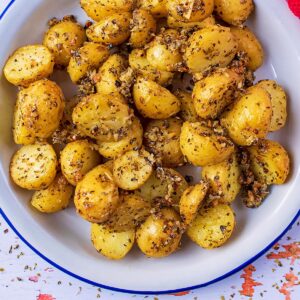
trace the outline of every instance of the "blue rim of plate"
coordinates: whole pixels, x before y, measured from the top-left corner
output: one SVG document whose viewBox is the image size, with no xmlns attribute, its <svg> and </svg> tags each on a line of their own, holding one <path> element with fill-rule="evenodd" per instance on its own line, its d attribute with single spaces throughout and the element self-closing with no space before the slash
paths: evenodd
<svg viewBox="0 0 300 300">
<path fill-rule="evenodd" d="M 236 273 L 259 258 L 264 254 L 277 242 L 283 237 L 300 216 L 300 209 L 290 223 L 280 235 L 256 255 L 239 266 L 221 276 L 216 278 L 212 280 L 201 284 L 183 288 L 173 290 L 155 291 L 140 291 L 128 290 L 115 287 L 108 286 L 90 280 L 82 277 L 64 268 L 48 258 L 27 241 L 16 228 L 9 219 L 4 212 L 0 206 L 0 214 L 15 233 L 29 248 L 48 263 L 54 267 L 67 274 L 81 281 L 89 284 L 94 286 L 110 290 L 116 292 L 126 293 L 130 294 L 149 295 L 170 294 L 193 290 L 208 286 L 212 284 L 222 280 Z M 11 0 L 0 15 L 0 20 L 4 17 L 7 12 L 16 0 Z"/>
</svg>

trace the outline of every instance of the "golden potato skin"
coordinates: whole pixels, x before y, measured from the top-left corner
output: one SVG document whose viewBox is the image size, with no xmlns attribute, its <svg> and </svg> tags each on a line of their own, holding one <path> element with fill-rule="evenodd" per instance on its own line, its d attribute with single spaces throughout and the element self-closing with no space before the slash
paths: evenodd
<svg viewBox="0 0 300 300">
<path fill-rule="evenodd" d="M 210 67 L 218 65 L 220 67 L 225 67 L 231 62 L 235 55 L 238 49 L 237 43 L 234 37 L 229 28 L 217 25 L 213 25 L 194 32 L 188 40 L 186 50 L 183 56 L 186 64 L 190 71 L 195 73 L 198 72 L 202 72 Z"/>
<path fill-rule="evenodd" d="M 258 86 L 252 86 L 246 90 L 245 94 L 233 104 L 231 110 L 227 111 L 222 115 L 221 124 L 226 128 L 231 139 L 237 144 L 243 146 L 249 146 L 260 138 L 264 138 L 267 134 L 269 130 L 272 116 L 272 106 L 269 94 L 262 88 Z"/>
<path fill-rule="evenodd" d="M 71 79 L 75 83 L 81 79 L 86 76 L 88 72 L 99 68 L 102 63 L 109 57 L 109 52 L 108 48 L 104 45 L 99 44 L 91 42 L 87 42 L 80 48 L 75 52 L 72 55 L 67 69 Z"/>
<path fill-rule="evenodd" d="M 42 79 L 31 84 L 26 88 L 22 89 L 18 94 L 14 115 L 13 128 L 14 141 L 18 144 L 29 144 L 34 142 L 37 138 L 44 139 L 49 138 L 57 128 L 62 117 L 65 104 L 64 103 L 64 96 L 59 86 L 54 82 L 47 79 Z"/>
<path fill-rule="evenodd" d="M 110 15 L 115 14 L 113 13 L 128 12 L 134 9 L 133 8 L 135 3 L 135 1 L 133 0 L 108 0 L 110 1 L 104 0 L 80 0 L 80 3 L 82 8 L 87 14 L 87 15 L 95 21 L 99 21 Z"/>
<path fill-rule="evenodd" d="M 75 190 L 74 201 L 77 212 L 82 218 L 90 222 L 98 223 L 102 223 L 108 220 L 117 207 L 119 203 L 119 194 L 117 185 L 114 183 L 112 174 L 106 166 L 99 165 L 86 174 L 82 180 L 78 183 Z"/>
<path fill-rule="evenodd" d="M 97 23 L 90 26 L 86 31 L 87 37 L 92 41 L 98 43 L 102 43 L 112 45 L 118 45 L 123 43 L 129 38 L 130 34 L 130 21 L 132 17 L 132 14 L 128 12 L 121 13 L 116 13 L 112 15 L 108 15 Z"/>
<path fill-rule="evenodd" d="M 214 0 L 215 4 L 215 11 L 220 18 L 224 21 L 230 24 L 235 25 L 240 25 L 246 21 L 254 9 L 254 5 L 253 0 L 242 0 L 244 1 L 236 0 Z"/>
<path fill-rule="evenodd" d="M 167 256 L 171 254 L 178 249 L 182 235 L 181 230 L 180 217 L 174 210 L 165 208 L 160 211 L 155 215 L 150 215 L 137 231 L 136 234 L 137 243 L 140 249 L 146 256 L 151 257 L 158 258 Z"/>
<path fill-rule="evenodd" d="M 150 11 L 153 16 L 157 18 L 167 17 L 168 13 L 168 11 L 166 7 L 167 1 L 168 0 L 137 0 L 137 7 L 140 8 Z"/>
<path fill-rule="evenodd" d="M 282 87 L 272 80 L 262 80 L 256 85 L 266 90 L 269 94 L 271 98 L 272 108 L 272 114 L 271 123 L 269 129 L 269 131 L 276 131 L 280 129 L 285 125 L 287 118 L 287 97 L 285 92 Z"/>
<path fill-rule="evenodd" d="M 260 67 L 261 67 L 264 61 L 264 51 L 262 47 L 262 46 L 257 38 L 251 30 L 245 26 L 246 27 L 231 27 L 231 31 L 235 37 L 238 43 L 238 47 L 240 51 L 244 51 L 247 55 L 249 59 L 247 66 L 250 70 L 255 71 Z"/>
<path fill-rule="evenodd" d="M 110 259 L 117 260 L 124 258 L 131 249 L 134 243 L 135 239 L 135 230 L 129 230 L 121 232 L 115 232 L 101 224 L 91 224 L 91 240 L 93 245 L 99 253 Z"/>
<path fill-rule="evenodd" d="M 52 53 L 45 46 L 41 45 L 30 45 L 19 48 L 15 51 L 8 59 L 3 69 L 4 75 L 7 80 L 14 85 L 19 86 L 26 87 L 30 84 L 38 80 L 49 77 L 53 73 L 54 63 L 54 57 Z"/>
<path fill-rule="evenodd" d="M 199 209 L 203 203 L 209 187 L 209 184 L 205 181 L 202 180 L 197 184 L 195 186 L 191 186 L 185 190 L 180 199 L 179 205 L 179 209 L 181 217 L 185 224 L 185 225 L 189 225 L 195 218 Z"/>
<path fill-rule="evenodd" d="M 180 136 L 182 123 L 183 123 L 181 119 L 174 117 L 163 120 L 151 120 L 148 124 L 145 131 L 144 138 L 144 145 L 150 152 L 154 154 L 157 160 L 165 167 L 174 167 L 179 166 L 184 164 L 183 156 L 180 148 L 180 144 L 179 140 Z"/>
<path fill-rule="evenodd" d="M 175 96 L 168 90 L 151 80 L 138 77 L 137 81 L 133 88 L 133 97 L 136 107 L 141 114 L 145 117 L 156 119 L 165 119 L 175 114 L 180 111 L 180 103 L 179 99 Z"/>
<path fill-rule="evenodd" d="M 133 11 L 133 12 L 131 24 L 131 30 L 130 28 L 131 33 L 129 42 L 132 47 L 135 48 L 140 48 L 146 45 L 153 37 L 156 32 L 156 21 L 149 11 L 148 11 L 144 9 L 137 9 Z"/>
<path fill-rule="evenodd" d="M 31 201 L 31 205 L 39 211 L 43 213 L 54 213 L 60 211 L 64 209 L 68 206 L 70 201 L 73 194 L 74 188 L 68 182 L 62 174 L 58 174 L 54 180 L 49 187 L 43 190 L 35 191 L 32 197 Z"/>
<path fill-rule="evenodd" d="M 196 122 L 200 120 L 200 118 L 197 113 L 195 108 L 193 99 L 192 98 L 192 94 L 182 90 L 176 90 L 174 94 L 180 101 L 181 103 L 181 109 L 179 114 L 182 120 L 192 122 Z"/>
<path fill-rule="evenodd" d="M 62 20 L 62 21 L 49 28 L 44 37 L 43 44 L 45 46 L 53 53 L 56 65 L 68 66 L 69 62 L 71 58 L 71 53 L 81 47 L 86 40 L 86 36 L 84 28 L 79 24 L 71 20 Z"/>
<path fill-rule="evenodd" d="M 113 159 L 121 155 L 130 150 L 137 149 L 138 149 L 142 146 L 143 140 L 143 128 L 140 122 L 137 117 L 135 117 L 132 124 L 130 128 L 124 137 L 118 141 L 108 142 L 98 142 L 98 150 L 100 154 L 106 158 L 111 159 Z"/>
<path fill-rule="evenodd" d="M 176 19 L 170 15 L 169 15 L 167 19 L 167 23 L 169 28 L 179 29 L 177 28 L 187 29 L 191 28 L 192 29 L 201 29 L 205 27 L 207 27 L 211 25 L 215 25 L 216 23 L 215 18 L 212 16 L 210 16 L 201 21 L 195 22 L 189 22 L 181 21 Z"/>
<path fill-rule="evenodd" d="M 290 161 L 289 156 L 287 152 L 282 145 L 277 142 L 269 140 L 260 140 L 258 145 L 254 145 L 246 148 L 250 155 L 251 168 L 258 180 L 267 184 L 283 184 L 286 180 L 290 170 Z"/>
<path fill-rule="evenodd" d="M 234 151 L 234 145 L 227 137 L 223 136 L 219 136 L 214 133 L 213 130 L 203 125 L 199 122 L 192 123 L 188 122 L 185 122 L 182 127 L 181 131 L 180 140 L 180 144 L 181 150 L 186 159 L 194 165 L 204 167 L 204 166 L 216 164 L 228 158 Z"/>
<path fill-rule="evenodd" d="M 167 3 L 168 14 L 177 20 L 185 22 L 198 22 L 203 20 L 211 15 L 214 9 L 214 0 L 168 0 Z"/>
<path fill-rule="evenodd" d="M 82 133 L 90 137 L 100 141 L 116 141 L 123 137 L 132 124 L 133 116 L 132 110 L 125 104 L 115 99 L 115 97 L 97 93 L 99 94 L 92 94 L 83 98 L 81 102 L 74 108 L 72 116 L 73 122 Z"/>
<path fill-rule="evenodd" d="M 10 173 L 11 177 L 16 184 L 21 187 L 25 189 L 32 190 L 38 190 L 47 188 L 51 184 L 54 179 L 56 175 L 56 171 L 58 163 L 56 154 L 52 146 L 46 143 L 37 143 L 33 144 L 24 146 L 17 151 L 12 158 L 10 166 Z"/>
<path fill-rule="evenodd" d="M 215 119 L 224 109 L 227 106 L 234 100 L 235 93 L 238 87 L 238 83 L 241 82 L 239 75 L 230 69 L 222 69 L 217 71 L 197 82 L 194 87 L 192 96 L 194 104 L 195 109 L 199 117 L 205 119 Z"/>
<path fill-rule="evenodd" d="M 129 55 L 129 63 L 130 67 L 134 70 L 137 75 L 148 79 L 156 82 L 161 85 L 164 85 L 170 83 L 175 73 L 159 70 L 153 67 L 150 63 L 147 58 L 146 51 L 143 49 L 134 49 Z"/>
<path fill-rule="evenodd" d="M 61 169 L 63 174 L 66 178 L 72 185 L 76 186 L 79 181 L 81 181 L 86 174 L 95 167 L 100 164 L 101 158 L 99 154 L 93 147 L 94 145 L 87 140 L 77 140 L 67 144 L 65 148 L 61 152 L 60 158 L 61 164 Z"/>
<path fill-rule="evenodd" d="M 131 150 L 125 153 L 118 158 L 114 161 L 113 174 L 114 179 L 117 185 L 121 188 L 125 190 L 134 190 L 138 188 L 144 184 L 152 174 L 154 161 L 153 155 L 143 149 L 138 150 Z"/>
<path fill-rule="evenodd" d="M 240 178 L 241 172 L 237 158 L 235 153 L 230 158 L 218 164 L 203 167 L 201 172 L 202 178 L 208 182 L 210 186 L 209 193 L 216 199 L 221 203 L 225 203 L 229 204 L 235 200 L 241 189 Z"/>
</svg>

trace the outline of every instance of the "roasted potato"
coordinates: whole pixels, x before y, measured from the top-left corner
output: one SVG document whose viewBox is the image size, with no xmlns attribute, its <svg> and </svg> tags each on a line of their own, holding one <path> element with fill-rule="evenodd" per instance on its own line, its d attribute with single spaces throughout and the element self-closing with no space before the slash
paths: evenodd
<svg viewBox="0 0 300 300">
<path fill-rule="evenodd" d="M 271 123 L 269 129 L 269 131 L 274 131 L 278 130 L 284 126 L 286 122 L 287 118 L 287 97 L 285 92 L 282 87 L 272 80 L 262 80 L 256 85 L 266 90 L 269 94 L 271 98 L 272 108 L 272 114 Z"/>
<path fill-rule="evenodd" d="M 164 31 L 159 35 L 155 37 L 153 41 L 148 45 L 147 54 L 147 59 L 151 65 L 155 68 L 159 70 L 171 72 L 177 71 L 181 67 L 183 59 L 180 50 L 180 43 L 178 42 L 180 38 L 180 34 L 174 29 L 169 29 Z"/>
<path fill-rule="evenodd" d="M 179 114 L 183 121 L 196 122 L 200 120 L 200 118 L 197 113 L 195 108 L 193 99 L 192 98 L 192 94 L 189 93 L 185 91 L 180 90 L 176 90 L 174 94 L 181 102 L 181 109 Z"/>
<path fill-rule="evenodd" d="M 182 235 L 181 230 L 180 216 L 173 210 L 168 208 L 160 210 L 157 214 L 153 214 L 147 218 L 147 219 L 136 232 L 137 243 L 140 249 L 143 253 L 149 257 L 159 258 L 167 256 L 171 254 L 178 249 Z"/>
<path fill-rule="evenodd" d="M 235 37 L 238 43 L 238 48 L 240 51 L 244 51 L 248 57 L 249 61 L 248 60 L 247 66 L 250 70 L 254 71 L 258 69 L 258 68 L 262 66 L 264 59 L 264 52 L 262 47 L 259 41 L 252 31 L 250 31 L 250 29 L 246 27 L 231 27 L 231 31 Z"/>
<path fill-rule="evenodd" d="M 134 49 L 129 55 L 129 61 L 130 67 L 134 70 L 137 75 L 151 80 L 156 82 L 161 85 L 164 85 L 170 83 L 175 73 L 159 70 L 153 67 L 150 63 L 147 58 L 146 51 L 143 49 Z"/>
<path fill-rule="evenodd" d="M 251 13 L 254 9 L 254 5 L 253 0 L 214 0 L 215 6 L 215 11 L 220 18 L 224 21 L 230 24 L 235 25 L 240 25 L 246 21 Z"/>
<path fill-rule="evenodd" d="M 181 150 L 186 159 L 194 165 L 204 167 L 204 166 L 216 164 L 221 162 L 228 158 L 234 151 L 234 144 L 227 137 L 215 134 L 212 129 L 203 125 L 199 122 L 192 123 L 188 122 L 185 122 L 182 127 L 181 131 L 180 140 L 180 144 Z"/>
<path fill-rule="evenodd" d="M 39 211 L 43 213 L 54 213 L 60 211 L 64 209 L 68 206 L 70 201 L 73 194 L 74 188 L 68 182 L 62 174 L 58 174 L 48 188 L 42 190 L 36 191 L 34 193 L 31 200 L 31 205 Z"/>
<path fill-rule="evenodd" d="M 179 209 L 181 217 L 185 224 L 188 225 L 194 220 L 196 216 L 199 209 L 203 203 L 209 187 L 208 183 L 202 180 L 197 184 L 195 186 L 191 186 L 185 190 L 180 199 L 179 205 Z"/>
<path fill-rule="evenodd" d="M 76 186 L 79 181 L 81 181 L 86 174 L 95 167 L 100 164 L 101 158 L 98 152 L 94 149 L 95 145 L 94 145 L 87 140 L 77 140 L 67 144 L 65 148 L 61 152 L 60 159 L 62 172 L 70 184 Z"/>
<path fill-rule="evenodd" d="M 123 43 L 129 38 L 130 34 L 130 21 L 133 15 L 129 12 L 123 12 L 121 13 L 116 13 L 112 15 L 108 15 L 98 22 L 90 26 L 86 31 L 87 37 L 92 41 L 98 43 L 102 43 L 110 45 L 118 45 Z"/>
<path fill-rule="evenodd" d="M 77 184 L 75 191 L 74 201 L 77 212 L 81 217 L 90 222 L 99 223 L 107 221 L 110 217 L 117 207 L 119 203 L 119 194 L 117 185 L 114 182 L 112 173 L 110 172 L 108 168 L 102 165 L 99 165 L 86 174 L 82 180 Z"/>
<path fill-rule="evenodd" d="M 102 63 L 109 57 L 109 51 L 107 47 L 103 45 L 91 42 L 86 42 L 83 46 L 73 53 L 68 66 L 68 72 L 72 81 L 75 83 L 84 77 L 91 71 L 99 68 Z"/>
<path fill-rule="evenodd" d="M 26 88 L 20 90 L 15 107 L 13 125 L 13 134 L 15 143 L 20 144 L 31 144 L 37 139 L 45 139 L 51 136 L 52 134 L 58 127 L 63 114 L 64 106 L 64 96 L 59 86 L 54 82 L 47 79 L 42 79 L 31 84 Z"/>
<path fill-rule="evenodd" d="M 245 94 L 241 96 L 241 98 L 236 101 L 231 109 L 227 111 L 222 115 L 221 124 L 226 128 L 231 139 L 237 144 L 243 146 L 250 146 L 260 138 L 264 138 L 267 134 L 269 130 L 272 116 L 272 105 L 269 94 L 262 88 L 258 86 L 252 86 L 246 90 Z"/>
<path fill-rule="evenodd" d="M 74 108 L 72 118 L 74 123 L 83 134 L 100 141 L 116 141 L 122 138 L 131 126 L 133 118 L 133 112 L 127 105 L 115 99 L 116 97 L 97 93 L 99 94 L 92 94 L 83 98 L 81 102 Z"/>
<path fill-rule="evenodd" d="M 114 179 L 117 185 L 121 188 L 125 190 L 134 190 L 138 188 L 144 184 L 152 174 L 154 161 L 153 155 L 143 149 L 138 150 L 131 150 L 125 153 L 118 158 L 114 161 L 113 174 Z"/>
<path fill-rule="evenodd" d="M 234 37 L 229 28 L 217 25 L 213 25 L 194 32 L 188 40 L 187 47 L 185 52 L 183 56 L 188 68 L 190 69 L 190 72 L 202 72 L 209 68 L 214 66 L 225 67 L 231 62 L 235 55 L 238 49 L 238 45 Z"/>
<path fill-rule="evenodd" d="M 168 10 L 169 16 L 172 16 L 174 19 L 185 22 L 198 22 L 203 20 L 211 15 L 214 9 L 214 0 L 168 0 L 166 5 Z"/>
<path fill-rule="evenodd" d="M 131 33 L 129 42 L 132 47 L 135 48 L 140 48 L 146 45 L 153 37 L 156 31 L 156 22 L 150 12 L 144 9 L 138 9 L 133 12 L 131 24 L 130 29 Z"/>
<path fill-rule="evenodd" d="M 138 77 L 137 81 L 133 88 L 133 96 L 136 107 L 141 114 L 145 117 L 156 119 L 165 119 L 175 114 L 180 111 L 180 101 L 170 91 L 151 80 Z"/>
<path fill-rule="evenodd" d="M 218 204 L 217 206 L 207 207 L 202 207 L 198 215 L 195 219 L 190 226 L 187 231 L 188 236 L 197 244 L 202 248 L 211 249 L 219 247 L 225 243 L 231 236 L 235 226 L 235 217 L 234 212 L 230 206 L 225 204 Z"/>
<path fill-rule="evenodd" d="M 179 28 L 186 29 L 192 28 L 190 29 L 201 29 L 205 27 L 207 27 L 211 25 L 215 25 L 216 23 L 215 18 L 212 16 L 210 16 L 205 19 L 201 21 L 195 22 L 189 22 L 181 21 L 176 19 L 170 15 L 169 15 L 167 19 L 167 23 L 169 28 L 173 28 L 175 29 Z"/>
<path fill-rule="evenodd" d="M 210 187 L 209 192 L 213 199 L 217 199 L 221 203 L 230 203 L 234 201 L 239 193 L 241 189 L 240 178 L 241 172 L 237 158 L 235 153 L 230 158 L 220 163 L 214 165 L 208 166 L 204 166 L 201 172 L 202 178 L 209 182 Z"/>
<path fill-rule="evenodd" d="M 269 185 L 272 184 L 283 184 L 286 180 L 289 173 L 290 167 L 290 163 L 289 156 L 287 152 L 282 145 L 277 142 L 269 140 L 261 140 L 258 145 L 254 145 L 246 148 L 250 155 L 251 168 L 258 180 Z"/>
<path fill-rule="evenodd" d="M 81 0 L 80 2 L 82 8 L 87 14 L 87 15 L 95 21 L 100 21 L 110 15 L 115 14 L 113 13 L 127 12 L 132 11 L 136 0 Z"/>
<path fill-rule="evenodd" d="M 106 142 L 98 142 L 98 150 L 100 154 L 106 158 L 111 159 L 113 159 L 121 155 L 130 150 L 138 149 L 142 146 L 143 138 L 143 128 L 138 118 L 135 117 L 131 126 L 127 133 L 123 138 L 118 141 Z"/>
<path fill-rule="evenodd" d="M 137 7 L 140 8 L 147 10 L 148 10 L 152 13 L 151 14 L 157 18 L 167 17 L 168 13 L 166 6 L 167 2 L 167 0 L 137 0 Z"/>
<path fill-rule="evenodd" d="M 93 244 L 97 251 L 106 257 L 111 259 L 118 260 L 124 258 L 131 249 L 134 243 L 135 239 L 135 230 L 129 230 L 121 232 L 115 232 L 101 224 L 91 224 L 91 240 Z"/>
<path fill-rule="evenodd" d="M 24 146 L 17 151 L 12 158 L 10 166 L 10 173 L 11 177 L 16 184 L 21 187 L 25 189 L 32 190 L 38 190 L 47 188 L 51 184 L 54 179 L 56 175 L 56 171 L 58 163 L 56 154 L 52 146 L 47 143 L 43 143 L 39 142 L 34 144 Z"/>
<path fill-rule="evenodd" d="M 157 161 L 158 161 L 165 167 L 174 167 L 179 166 L 184 164 L 183 156 L 180 148 L 180 144 L 179 140 L 181 131 L 182 121 L 178 118 L 173 117 L 163 120 L 153 120 L 149 122 L 146 128 L 144 135 L 144 144 L 148 151 L 149 151 L 155 155 Z"/>
<path fill-rule="evenodd" d="M 49 77 L 53 73 L 54 63 L 54 56 L 45 46 L 41 45 L 29 45 L 20 48 L 15 51 L 8 59 L 3 69 L 4 75 L 8 81 L 14 85 L 26 87 L 30 84 L 38 80 Z"/>
</svg>

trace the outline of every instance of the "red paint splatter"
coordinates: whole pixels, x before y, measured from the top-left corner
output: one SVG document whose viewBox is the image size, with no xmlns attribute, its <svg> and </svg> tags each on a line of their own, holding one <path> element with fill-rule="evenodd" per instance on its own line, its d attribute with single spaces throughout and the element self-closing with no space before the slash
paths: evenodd
<svg viewBox="0 0 300 300">
<path fill-rule="evenodd" d="M 299 248 L 300 243 L 296 242 L 286 245 L 282 245 L 282 247 L 286 250 L 276 253 L 274 253 L 272 252 L 267 255 L 268 260 L 269 259 L 285 259 L 290 258 L 291 260 L 291 264 L 294 264 L 295 260 L 300 258 L 300 246 Z"/>
<path fill-rule="evenodd" d="M 190 294 L 190 291 L 184 291 L 180 292 L 171 294 L 169 295 L 178 296 L 184 296 Z"/>
<path fill-rule="evenodd" d="M 30 276 L 29 279 L 29 281 L 36 282 L 34 283 L 38 282 L 39 278 L 38 276 Z"/>
<path fill-rule="evenodd" d="M 37 300 L 55 300 L 57 299 L 52 296 L 53 295 L 47 294 L 40 294 L 37 296 Z"/>
<path fill-rule="evenodd" d="M 288 4 L 293 13 L 297 16 L 300 17 L 300 4 L 299 0 L 288 0 Z"/>
<path fill-rule="evenodd" d="M 299 285 L 298 278 L 292 271 L 291 272 L 286 274 L 285 277 L 286 281 L 279 290 L 280 293 L 284 295 L 285 295 L 285 300 L 291 300 L 291 288 L 297 285 Z"/>
<path fill-rule="evenodd" d="M 260 282 L 256 282 L 252 277 L 253 272 L 257 271 L 256 270 L 256 269 L 253 265 L 249 264 L 243 271 L 245 272 L 239 277 L 244 278 L 244 282 L 242 285 L 242 290 L 239 291 L 241 295 L 246 296 L 252 297 L 254 293 L 254 287 L 262 285 Z"/>
</svg>

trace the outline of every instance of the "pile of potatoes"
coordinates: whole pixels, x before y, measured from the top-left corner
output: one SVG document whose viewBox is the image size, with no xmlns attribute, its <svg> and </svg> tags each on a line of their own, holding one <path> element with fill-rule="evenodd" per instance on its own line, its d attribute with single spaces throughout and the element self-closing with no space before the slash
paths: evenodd
<svg viewBox="0 0 300 300">
<path fill-rule="evenodd" d="M 253 0 L 81 0 L 81 7 L 93 21 L 88 21 L 84 27 L 71 16 L 51 20 L 42 44 L 25 46 L 18 49 L 9 57 L 4 68 L 4 75 L 8 81 L 19 88 L 14 112 L 13 133 L 15 143 L 22 146 L 11 159 L 10 174 L 14 183 L 25 189 L 34 191 L 31 201 L 33 207 L 42 213 L 54 213 L 66 208 L 73 199 L 79 216 L 91 223 L 91 240 L 98 252 L 111 259 L 121 259 L 129 252 L 135 242 L 143 253 L 150 257 L 166 257 L 179 248 L 182 235 L 186 233 L 196 244 L 206 249 L 220 247 L 230 238 L 235 226 L 235 215 L 231 204 L 241 192 L 247 207 L 258 207 L 266 197 L 270 184 L 284 184 L 289 173 L 290 161 L 286 151 L 279 143 L 266 139 L 269 132 L 277 131 L 285 125 L 287 117 L 286 95 L 282 87 L 272 80 L 263 80 L 253 85 L 254 73 L 264 62 L 264 53 L 261 44 L 254 34 L 243 24 L 254 9 Z M 66 70 L 72 82 L 78 86 L 78 93 L 73 99 L 66 100 L 59 85 L 50 79 L 55 69 Z M 191 177 L 180 175 L 180 167 L 188 164 L 201 168 L 201 181 L 191 185 Z M 189 82 L 188 89 L 178 88 L 178 83 Z"/>
</svg>

